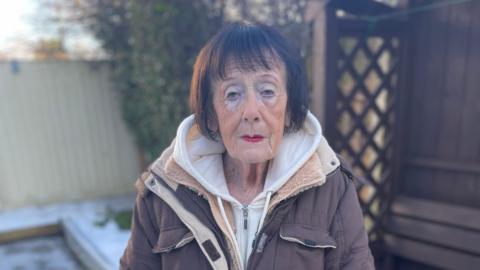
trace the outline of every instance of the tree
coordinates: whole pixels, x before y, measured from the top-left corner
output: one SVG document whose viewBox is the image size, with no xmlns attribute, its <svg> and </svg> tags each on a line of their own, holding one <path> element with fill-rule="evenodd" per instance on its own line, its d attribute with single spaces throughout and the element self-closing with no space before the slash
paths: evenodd
<svg viewBox="0 0 480 270">
<path fill-rule="evenodd" d="M 132 49 L 130 57 L 131 73 L 130 87 L 123 89 L 124 105 L 124 114 L 125 118 L 135 132 L 140 144 L 147 155 L 147 160 L 151 160 L 159 155 L 163 148 L 168 145 L 175 134 L 176 128 L 182 119 L 189 114 L 188 103 L 189 86 L 194 60 L 200 48 L 222 23 L 223 19 L 222 3 L 199 1 L 178 0 L 160 1 L 145 0 L 132 2 L 130 6 L 131 16 L 131 29 L 130 38 Z"/>
<path fill-rule="evenodd" d="M 137 143 L 144 153 L 147 162 L 153 160 L 168 145 L 175 134 L 177 125 L 189 112 L 187 103 L 193 64 L 200 47 L 224 24 L 229 21 L 246 19 L 275 26 L 296 42 L 306 53 L 306 35 L 308 28 L 304 27 L 303 16 L 304 0 L 284 0 L 280 1 L 266 0 L 155 0 L 79 0 L 75 1 L 55 0 L 42 0 L 48 2 L 55 12 L 62 3 L 63 16 L 57 16 L 57 21 L 82 24 L 92 31 L 110 56 L 113 73 L 113 79 L 122 97 L 123 116 L 135 136 Z"/>
<path fill-rule="evenodd" d="M 68 59 L 68 55 L 64 47 L 62 39 L 50 38 L 52 39 L 41 39 L 33 45 L 33 50 L 34 58 L 38 60 L 51 59 L 64 60 Z"/>
</svg>

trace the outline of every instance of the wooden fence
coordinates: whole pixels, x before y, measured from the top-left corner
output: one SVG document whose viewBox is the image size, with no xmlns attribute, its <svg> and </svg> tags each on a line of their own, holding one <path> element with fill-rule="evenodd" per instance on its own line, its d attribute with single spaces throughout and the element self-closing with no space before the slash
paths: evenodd
<svg viewBox="0 0 480 270">
<path fill-rule="evenodd" d="M 401 114 L 398 139 L 399 172 L 394 180 L 396 188 L 390 215 L 385 224 L 387 248 L 396 256 L 390 268 L 397 269 L 427 269 L 426 265 L 444 269 L 477 269 L 480 264 L 480 78 L 480 1 L 461 1 L 433 9 L 428 12 L 410 15 L 407 24 L 408 34 L 405 38 L 406 49 L 403 58 L 403 72 L 402 103 L 398 110 Z M 436 0 L 412 2 L 411 9 L 437 4 Z"/>
</svg>

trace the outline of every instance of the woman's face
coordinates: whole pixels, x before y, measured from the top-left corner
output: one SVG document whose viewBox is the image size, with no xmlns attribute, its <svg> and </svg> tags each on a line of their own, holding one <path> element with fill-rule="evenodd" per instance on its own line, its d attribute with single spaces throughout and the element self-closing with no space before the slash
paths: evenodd
<svg viewBox="0 0 480 270">
<path fill-rule="evenodd" d="M 282 139 L 285 125 L 287 98 L 285 66 L 278 61 L 274 61 L 271 71 L 260 67 L 255 71 L 240 71 L 233 62 L 227 65 L 225 79 L 213 82 L 213 102 L 218 121 L 217 125 L 223 142 L 230 157 L 248 164 L 261 163 L 273 158 Z"/>
</svg>

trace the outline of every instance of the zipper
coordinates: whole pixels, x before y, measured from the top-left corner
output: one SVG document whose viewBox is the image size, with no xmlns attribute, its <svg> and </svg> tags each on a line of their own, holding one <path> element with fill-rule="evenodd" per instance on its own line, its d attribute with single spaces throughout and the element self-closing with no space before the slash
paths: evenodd
<svg viewBox="0 0 480 270">
<path fill-rule="evenodd" d="M 260 244 L 264 245 L 266 241 L 272 237 L 270 233 L 264 237 L 267 237 L 263 240 L 260 238 L 263 238 L 263 235 L 267 229 L 271 224 L 276 216 L 277 216 L 277 212 L 283 207 L 289 207 L 284 205 L 285 204 L 285 200 L 289 199 L 298 195 L 298 194 L 291 197 L 286 198 L 286 199 L 281 201 L 274 207 L 270 213 L 267 213 L 263 227 L 258 231 L 252 244 L 252 251 L 248 259 L 247 258 L 247 263 L 245 269 L 251 269 L 251 265 L 253 260 L 253 257 L 258 256 L 260 256 L 256 254 L 260 242 L 265 242 Z M 263 247 L 262 250 L 263 252 Z"/>
<path fill-rule="evenodd" d="M 273 219 L 271 218 L 275 215 L 279 208 L 278 209 L 278 205 L 272 212 L 267 214 L 265 218 L 265 221 L 263 227 L 258 231 L 252 244 L 252 251 L 249 257 L 248 257 L 245 269 L 250 269 L 250 266 L 252 262 L 252 257 L 254 257 L 260 241 L 259 241 L 258 237 L 261 237 L 268 226 L 269 226 Z M 270 234 L 266 237 L 270 238 Z"/>
<path fill-rule="evenodd" d="M 247 230 L 248 228 L 248 207 L 244 205 L 242 207 L 243 214 L 243 218 L 244 230 Z"/>
<path fill-rule="evenodd" d="M 244 237 L 244 241 L 243 245 L 245 248 L 246 251 L 248 244 L 248 206 L 244 205 L 242 205 L 243 219 Z M 242 263 L 245 270 L 248 262 L 248 258 L 246 254 L 245 253 L 243 258 L 242 259 Z"/>
<path fill-rule="evenodd" d="M 349 170 L 345 168 L 341 165 L 340 166 L 340 170 L 351 180 L 353 180 L 354 176 L 353 175 Z"/>
</svg>

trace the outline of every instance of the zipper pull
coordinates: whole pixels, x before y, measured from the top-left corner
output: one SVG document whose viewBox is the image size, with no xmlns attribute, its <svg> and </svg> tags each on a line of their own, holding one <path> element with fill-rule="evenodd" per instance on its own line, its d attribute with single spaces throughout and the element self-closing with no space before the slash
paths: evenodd
<svg viewBox="0 0 480 270">
<path fill-rule="evenodd" d="M 353 180 L 353 178 L 354 178 L 352 173 L 348 170 L 342 166 L 340 166 L 340 170 L 345 173 L 347 177 L 351 180 Z"/>
<path fill-rule="evenodd" d="M 244 206 L 242 208 L 243 212 L 244 224 L 244 229 L 247 230 L 248 224 L 248 207 Z"/>
</svg>

